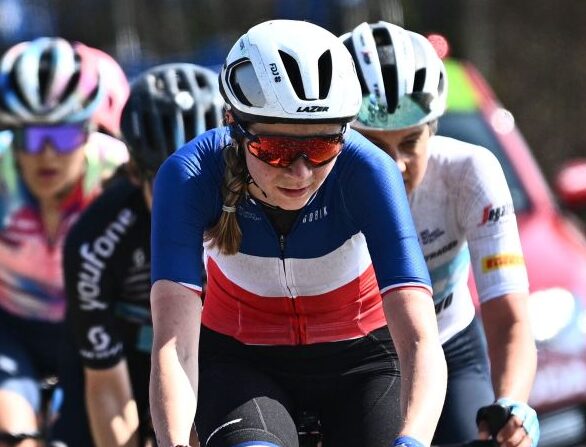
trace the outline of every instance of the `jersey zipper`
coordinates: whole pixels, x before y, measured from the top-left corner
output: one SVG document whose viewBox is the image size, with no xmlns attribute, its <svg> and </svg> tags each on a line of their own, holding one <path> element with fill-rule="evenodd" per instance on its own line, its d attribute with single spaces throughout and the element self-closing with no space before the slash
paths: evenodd
<svg viewBox="0 0 586 447">
<path fill-rule="evenodd" d="M 289 292 L 291 307 L 297 323 L 297 327 L 295 331 L 296 344 L 301 344 L 306 338 L 305 331 L 298 311 L 296 307 L 296 299 L 294 295 L 289 286 L 287 276 L 287 272 L 285 260 L 286 236 L 280 233 L 279 238 L 279 245 L 281 254 L 281 258 L 287 291 Z"/>
<path fill-rule="evenodd" d="M 294 327 L 295 344 L 302 344 L 307 339 L 305 326 L 302 323 L 296 304 L 294 295 L 289 285 L 285 260 L 286 236 L 278 233 L 265 214 L 261 209 L 261 214 L 265 223 L 277 237 L 280 251 L 280 257 L 282 265 L 285 282 L 285 286 L 290 298 L 291 308 L 298 326 Z M 301 212 L 289 233 L 290 235 L 298 225 L 303 212 Z M 249 197 L 248 200 L 256 207 L 260 208 L 260 205 L 256 204 L 254 200 Z"/>
</svg>

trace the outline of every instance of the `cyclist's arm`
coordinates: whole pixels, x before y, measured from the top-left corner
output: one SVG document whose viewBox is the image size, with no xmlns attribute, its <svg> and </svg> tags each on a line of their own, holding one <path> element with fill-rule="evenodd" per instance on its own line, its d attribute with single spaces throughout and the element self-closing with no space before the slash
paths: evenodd
<svg viewBox="0 0 586 447">
<path fill-rule="evenodd" d="M 136 403 L 133 397 L 126 361 L 122 360 L 116 365 L 107 369 L 99 369 L 85 368 L 85 389 L 87 409 L 93 438 L 96 447 L 139 447 L 138 436 L 139 417 Z"/>
<path fill-rule="evenodd" d="M 202 305 L 199 294 L 178 283 L 165 280 L 158 280 L 153 285 L 151 292 L 151 306 L 154 334 L 150 383 L 150 410 L 158 446 L 188 445 L 192 425 L 194 420 L 197 402 L 198 370 L 198 350 Z"/>
<path fill-rule="evenodd" d="M 528 317 L 527 306 L 527 294 L 521 293 L 510 293 L 485 302 L 481 306 L 482 318 L 487 339 L 493 385 L 496 397 L 506 397 L 527 403 L 535 374 L 537 359 L 535 346 Z"/>
<path fill-rule="evenodd" d="M 461 181 L 458 213 L 465 230 L 471 256 L 471 262 L 481 305 L 482 320 L 487 338 L 494 391 L 497 398 L 505 397 L 527 403 L 536 368 L 536 353 L 528 316 L 528 282 L 512 199 L 503 172 L 496 158 L 485 150 L 477 150 L 475 158 L 470 159 Z"/>
<path fill-rule="evenodd" d="M 528 294 L 528 282 L 512 199 L 503 172 L 496 158 L 486 150 L 476 150 L 475 157 L 470 159 L 461 181 L 458 213 L 465 229 L 471 256 L 471 263 L 481 305 L 482 318 L 488 346 L 493 386 L 498 401 L 504 398 L 518 407 L 513 410 L 515 415 L 499 433 L 498 437 L 506 440 L 502 447 L 524 447 L 530 445 L 529 430 L 535 438 L 533 444 L 538 442 L 537 420 L 533 410 L 526 405 L 536 370 L 536 350 L 529 323 L 527 304 Z M 489 435 L 482 426 L 479 432 L 481 439 Z"/>
<path fill-rule="evenodd" d="M 482 317 L 487 340 L 493 386 L 497 400 L 503 398 L 511 399 L 516 402 L 527 403 L 535 375 L 537 359 L 536 350 L 527 315 L 527 294 L 519 293 L 509 293 L 481 304 Z M 503 440 L 501 447 L 529 447 L 537 441 L 531 439 L 523 425 L 524 421 L 519 416 L 513 416 L 499 433 Z M 481 425 L 479 434 L 481 439 L 488 439 L 488 431 Z"/>
<path fill-rule="evenodd" d="M 401 406 L 404 420 L 404 424 L 399 434 L 411 436 L 427 445 L 431 444 L 435 428 L 440 416 L 446 392 L 447 373 L 445 359 L 439 338 L 433 302 L 428 292 L 418 288 L 393 289 L 384 295 L 383 304 L 391 335 L 399 356 L 401 371 Z"/>
</svg>

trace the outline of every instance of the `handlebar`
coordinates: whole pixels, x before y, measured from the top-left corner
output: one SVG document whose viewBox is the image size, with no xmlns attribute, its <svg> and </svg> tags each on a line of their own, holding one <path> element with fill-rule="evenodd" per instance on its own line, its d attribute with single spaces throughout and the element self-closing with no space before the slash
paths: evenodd
<svg viewBox="0 0 586 447">
<path fill-rule="evenodd" d="M 499 445 L 496 441 L 496 437 L 498 433 L 503 427 L 511 416 L 511 412 L 510 409 L 499 404 L 494 404 L 480 408 L 477 413 L 476 420 L 477 425 L 481 422 L 486 422 L 492 437 L 492 439 L 486 440 L 474 440 L 463 443 L 435 445 L 431 447 L 499 447 Z"/>
<path fill-rule="evenodd" d="M 499 404 L 493 404 L 479 409 L 476 418 L 476 423 L 486 422 L 492 437 L 490 440 L 474 440 L 462 443 L 434 445 L 430 447 L 500 447 L 495 439 L 497 434 L 511 416 L 510 409 Z M 300 447 L 313 447 L 320 444 L 321 436 L 321 428 L 317 415 L 308 411 L 304 411 L 297 417 L 298 430 L 300 441 Z"/>
<path fill-rule="evenodd" d="M 489 430 L 493 439 L 497 436 L 498 432 L 502 429 L 511 416 L 511 409 L 497 403 L 480 408 L 477 413 L 476 420 L 476 424 L 478 425 L 482 422 L 487 422 Z"/>
</svg>

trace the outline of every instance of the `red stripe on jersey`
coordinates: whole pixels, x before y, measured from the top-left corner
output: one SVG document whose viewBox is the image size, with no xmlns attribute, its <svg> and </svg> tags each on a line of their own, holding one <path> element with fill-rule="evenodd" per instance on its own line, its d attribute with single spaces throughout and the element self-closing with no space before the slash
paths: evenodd
<svg viewBox="0 0 586 447">
<path fill-rule="evenodd" d="M 209 258 L 207 266 L 208 279 L 202 321 L 205 326 L 220 333 L 233 337 L 246 344 L 271 345 L 286 345 L 309 344 L 353 339 L 363 336 L 376 329 L 386 325 L 380 293 L 372 265 L 354 280 L 339 288 L 319 295 L 290 297 L 283 296 L 265 297 L 254 294 L 236 285 L 225 276 L 213 259 Z"/>
</svg>

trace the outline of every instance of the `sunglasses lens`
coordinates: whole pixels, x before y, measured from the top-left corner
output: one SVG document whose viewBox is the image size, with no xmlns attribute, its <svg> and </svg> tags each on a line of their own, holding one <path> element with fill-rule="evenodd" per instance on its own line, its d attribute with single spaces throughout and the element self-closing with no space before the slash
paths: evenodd
<svg viewBox="0 0 586 447">
<path fill-rule="evenodd" d="M 87 126 L 83 123 L 72 123 L 52 126 L 29 126 L 15 130 L 14 146 L 18 149 L 22 150 L 30 154 L 37 154 L 43 151 L 45 146 L 49 145 L 57 152 L 61 154 L 66 154 L 74 151 L 86 142 L 89 136 Z"/>
<path fill-rule="evenodd" d="M 305 137 L 275 136 L 269 136 L 257 135 L 254 140 L 248 141 L 248 148 L 251 154 L 274 167 L 287 167 L 301 156 L 314 166 L 319 166 L 325 164 L 338 155 L 342 148 L 343 142 L 342 134 L 336 135 Z"/>
</svg>

